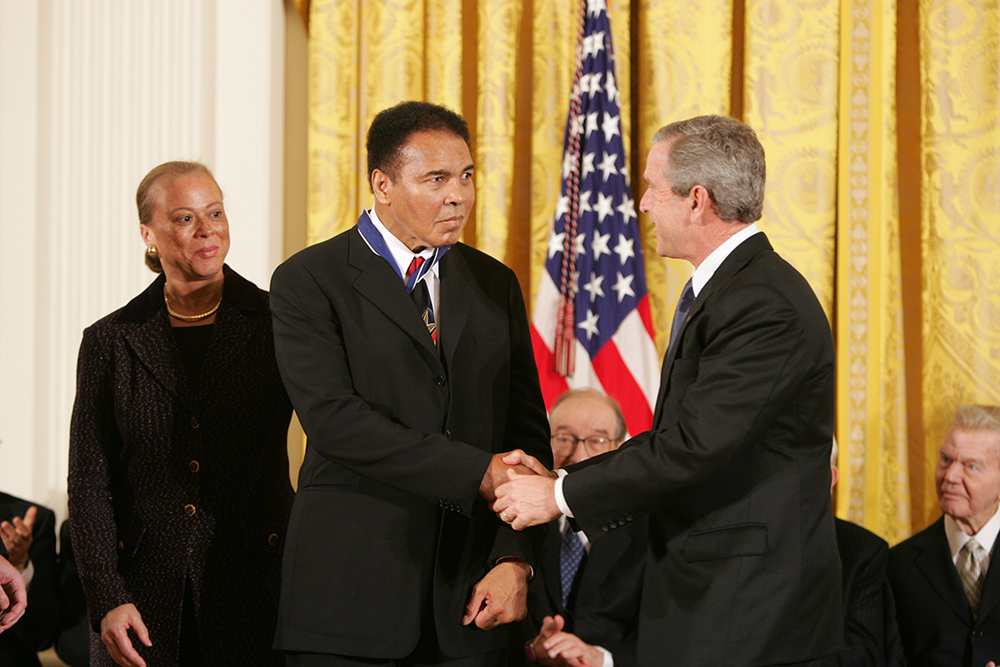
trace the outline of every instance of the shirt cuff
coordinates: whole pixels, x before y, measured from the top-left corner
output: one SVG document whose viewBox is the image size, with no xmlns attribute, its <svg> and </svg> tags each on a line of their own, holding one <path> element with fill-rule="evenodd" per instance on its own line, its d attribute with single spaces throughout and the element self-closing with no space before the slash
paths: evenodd
<svg viewBox="0 0 1000 667">
<path fill-rule="evenodd" d="M 614 667 L 614 662 L 613 657 L 610 651 L 601 646 L 594 645 L 594 648 L 602 652 L 604 656 L 603 667 Z"/>
<path fill-rule="evenodd" d="M 559 476 L 555 484 L 554 490 L 555 500 L 558 507 L 562 514 L 573 519 L 574 515 L 566 501 L 563 492 L 563 482 L 568 473 L 562 469 L 555 470 Z"/>
<path fill-rule="evenodd" d="M 30 558 L 29 558 L 24 569 L 20 571 L 24 580 L 26 589 L 30 586 L 35 570 L 33 563 Z"/>
</svg>

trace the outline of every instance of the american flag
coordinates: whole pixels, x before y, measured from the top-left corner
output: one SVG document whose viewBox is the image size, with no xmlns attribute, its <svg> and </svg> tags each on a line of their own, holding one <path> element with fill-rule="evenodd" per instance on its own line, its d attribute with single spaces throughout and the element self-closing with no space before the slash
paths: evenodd
<svg viewBox="0 0 1000 667">
<path fill-rule="evenodd" d="M 576 48 L 576 67 L 565 134 L 561 186 L 545 268 L 534 307 L 532 326 L 533 346 L 547 409 L 566 389 L 585 387 L 600 389 L 619 400 L 631 434 L 649 430 L 659 379 L 659 360 L 654 342 L 638 223 L 631 191 L 621 130 L 620 95 L 617 85 L 607 0 L 580 0 L 581 27 Z"/>
</svg>

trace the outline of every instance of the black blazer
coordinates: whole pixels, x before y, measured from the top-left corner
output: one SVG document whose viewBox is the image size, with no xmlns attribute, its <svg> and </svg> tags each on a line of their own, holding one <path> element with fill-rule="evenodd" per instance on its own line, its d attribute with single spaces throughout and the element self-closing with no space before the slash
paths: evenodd
<svg viewBox="0 0 1000 667">
<path fill-rule="evenodd" d="M 636 642 L 639 618 L 639 605 L 646 554 L 648 525 L 644 518 L 594 543 L 582 562 L 568 609 L 563 607 L 560 570 L 560 552 L 561 536 L 558 520 L 550 523 L 541 565 L 529 588 L 528 604 L 530 617 L 536 628 L 540 628 L 544 617 L 559 614 L 566 620 L 565 631 L 573 633 L 589 644 L 602 646 L 612 653 L 616 667 L 632 667 L 636 665 Z"/>
<path fill-rule="evenodd" d="M 224 293 L 197 386 L 192 386 L 181 363 L 163 302 L 163 275 L 123 308 L 98 321 L 84 332 L 79 358 L 77 392 L 71 423 L 69 497 L 73 549 L 87 601 L 91 625 L 96 631 L 107 612 L 122 604 L 134 602 L 151 634 L 152 648 L 132 643 L 149 664 L 175 664 L 181 610 L 186 581 L 192 588 L 206 665 L 259 665 L 281 663 L 269 640 L 275 625 L 280 566 L 280 552 L 292 499 L 287 456 L 287 430 L 292 410 L 275 364 L 267 294 L 225 266 Z M 114 665 L 96 633 L 90 640 L 93 665 Z"/>
<path fill-rule="evenodd" d="M 638 645 L 639 664 L 756 666 L 803 662 L 824 657 L 842 647 L 841 572 L 830 500 L 830 454 L 834 408 L 834 353 L 829 323 L 806 279 L 776 254 L 762 233 L 744 241 L 728 256 L 693 303 L 674 350 L 665 358 L 652 430 L 629 440 L 618 450 L 568 468 L 563 490 L 577 522 L 593 540 L 650 512 L 650 557 L 646 565 Z"/>
<path fill-rule="evenodd" d="M 515 556 L 533 562 L 545 529 L 516 532 L 499 520 L 476 493 L 492 454 L 521 448 L 551 466 L 548 430 L 520 287 L 512 271 L 484 253 L 457 243 L 440 260 L 439 354 L 401 280 L 386 261 L 372 252 L 354 227 L 332 239 L 303 250 L 278 267 L 273 276 L 271 302 L 279 367 L 308 439 L 284 557 L 279 625 L 275 646 L 284 650 L 383 658 L 404 658 L 416 647 L 421 628 L 433 620 L 440 648 L 453 658 L 506 648 L 507 628 L 483 632 L 460 624 L 472 587 L 501 556 Z"/>
<path fill-rule="evenodd" d="M 33 539 L 28 555 L 35 571 L 28 589 L 28 607 L 21 619 L 13 626 L 0 635 L 0 665 L 16 665 L 23 666 L 40 665 L 37 653 L 46 649 L 53 643 L 58 627 L 59 610 L 58 597 L 58 574 L 55 531 L 56 516 L 53 511 L 40 505 L 0 492 L 0 521 L 11 521 L 15 517 L 22 517 L 32 504 L 38 509 L 32 533 Z"/>
<path fill-rule="evenodd" d="M 997 552 L 994 548 L 989 569 L 985 579 L 979 607 L 978 618 L 974 621 L 957 569 L 952 560 L 942 517 L 926 529 L 890 549 L 888 574 L 896 602 L 897 620 L 904 650 L 909 667 L 982 667 L 990 661 L 1000 662 L 1000 569 L 997 565 Z"/>
<path fill-rule="evenodd" d="M 901 667 L 904 663 L 895 616 L 893 599 L 887 576 L 889 547 L 884 540 L 862 527 L 844 520 L 836 519 L 836 535 L 843 571 L 843 593 L 845 617 L 845 645 L 843 650 L 824 659 L 822 667 Z"/>
</svg>

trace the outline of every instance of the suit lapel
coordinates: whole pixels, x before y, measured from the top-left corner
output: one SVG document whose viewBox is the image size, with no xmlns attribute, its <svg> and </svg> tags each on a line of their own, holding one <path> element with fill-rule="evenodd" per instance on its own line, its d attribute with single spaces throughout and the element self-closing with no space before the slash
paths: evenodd
<svg viewBox="0 0 1000 667">
<path fill-rule="evenodd" d="M 457 250 L 453 248 L 440 259 L 440 308 L 444 318 L 440 325 L 438 334 L 443 358 L 447 361 L 453 359 L 457 344 L 465 328 L 470 308 L 476 301 L 473 297 L 473 287 L 476 283 L 465 259 Z"/>
<path fill-rule="evenodd" d="M 140 362 L 164 389 L 187 406 L 191 406 L 190 394 L 185 389 L 178 374 L 181 364 L 176 360 L 177 353 L 175 344 L 171 337 L 170 328 L 165 311 L 158 311 L 125 336 L 125 340 Z"/>
<path fill-rule="evenodd" d="M 924 536 L 917 545 L 921 550 L 915 561 L 916 566 L 928 583 L 955 614 L 971 627 L 972 617 L 967 598 L 957 571 L 952 559 L 944 529 L 942 517 L 935 525 L 935 530 Z"/>
<path fill-rule="evenodd" d="M 760 252 L 773 249 L 763 232 L 753 235 L 742 242 L 724 260 L 694 300 L 677 336 L 677 342 L 673 349 L 668 350 L 661 368 L 661 377 L 653 423 L 655 428 L 661 418 L 664 399 L 668 391 L 672 366 L 678 350 L 682 347 L 684 333 L 689 322 L 698 316 L 708 299 L 751 261 Z"/>
<path fill-rule="evenodd" d="M 222 379 L 227 377 L 227 370 L 238 361 L 242 360 L 242 355 L 247 348 L 252 334 L 251 325 L 247 317 L 236 308 L 228 307 L 224 304 L 217 316 L 205 356 L 198 390 L 203 393 L 210 392 Z"/>
<path fill-rule="evenodd" d="M 420 344 L 437 358 L 437 351 L 414 303 L 401 281 L 387 261 L 373 252 L 365 242 L 356 227 L 350 231 L 347 263 L 358 272 L 352 286 L 398 327 Z"/>
</svg>

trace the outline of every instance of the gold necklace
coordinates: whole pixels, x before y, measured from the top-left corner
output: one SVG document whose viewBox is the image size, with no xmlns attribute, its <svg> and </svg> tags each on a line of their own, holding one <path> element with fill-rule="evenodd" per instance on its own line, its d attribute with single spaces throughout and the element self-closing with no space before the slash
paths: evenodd
<svg viewBox="0 0 1000 667">
<path fill-rule="evenodd" d="M 207 318 L 214 314 L 217 311 L 221 304 L 222 298 L 221 294 L 218 302 L 208 311 L 201 314 L 189 316 L 182 315 L 174 311 L 170 306 L 165 285 L 164 288 L 164 301 L 169 315 L 183 322 L 197 322 Z"/>
</svg>

